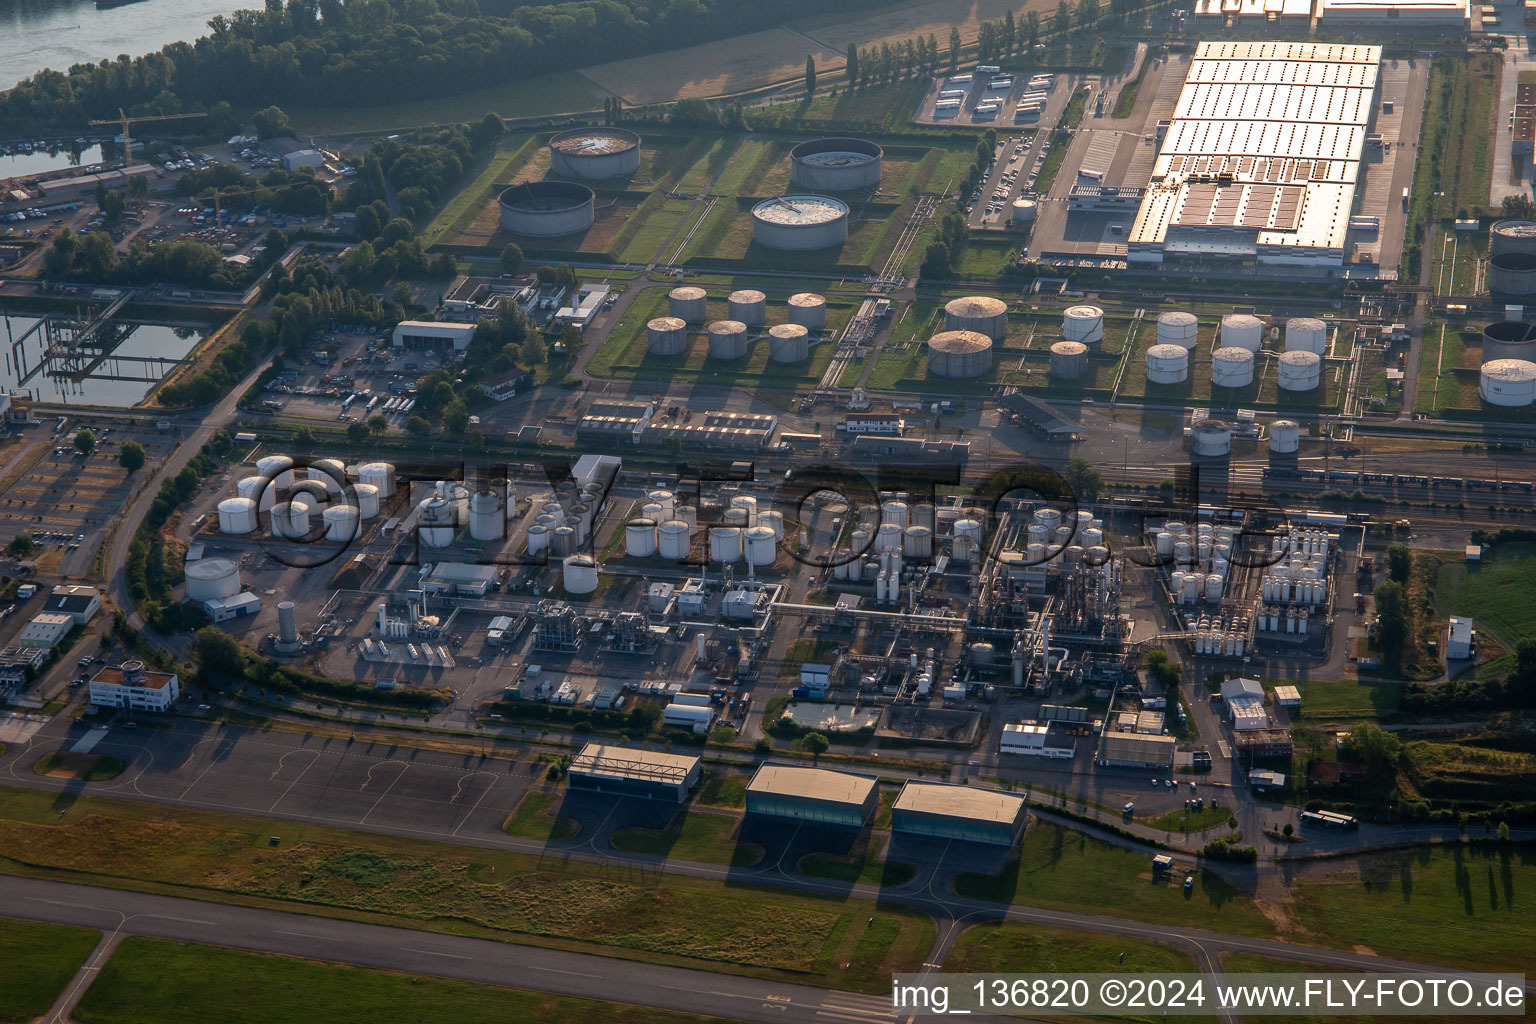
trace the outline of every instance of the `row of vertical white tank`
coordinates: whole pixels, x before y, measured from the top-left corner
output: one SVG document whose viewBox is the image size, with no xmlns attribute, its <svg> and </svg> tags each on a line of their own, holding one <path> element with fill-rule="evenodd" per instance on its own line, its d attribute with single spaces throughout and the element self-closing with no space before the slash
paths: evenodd
<svg viewBox="0 0 1536 1024">
<path fill-rule="evenodd" d="M 573 555 L 588 543 L 604 498 L 603 485 L 594 481 L 577 488 L 574 483 L 567 483 L 559 493 L 547 493 L 526 532 L 526 550 L 529 555 L 549 554 L 562 558 Z"/>
<path fill-rule="evenodd" d="M 1170 597 L 1179 604 L 1194 604 L 1202 601 L 1216 603 L 1222 599 L 1230 571 L 1230 563 L 1236 532 L 1231 526 L 1215 526 L 1210 523 L 1196 523 L 1193 529 L 1180 521 L 1169 521 L 1155 532 L 1153 539 L 1154 550 L 1160 558 L 1171 558 L 1174 569 L 1170 575 Z"/>
<path fill-rule="evenodd" d="M 1194 455 L 1206 457 L 1224 457 L 1230 454 L 1233 434 L 1231 425 L 1222 420 L 1207 418 L 1195 422 L 1191 428 L 1191 450 Z M 1294 454 L 1299 450 L 1300 426 L 1294 421 L 1281 419 L 1270 422 L 1268 446 L 1272 454 Z"/>
<path fill-rule="evenodd" d="M 1308 633 L 1308 624 L 1311 613 L 1307 607 L 1288 607 L 1264 606 L 1259 609 L 1257 616 L 1257 626 L 1261 632 L 1288 633 L 1304 635 Z"/>
<path fill-rule="evenodd" d="M 1189 640 L 1196 654 L 1212 656 L 1242 657 L 1246 655 L 1252 625 L 1246 617 L 1236 616 L 1226 619 L 1220 616 L 1210 617 L 1203 616 L 1189 623 Z"/>
<path fill-rule="evenodd" d="M 1212 355 L 1212 385 L 1222 387 L 1239 388 L 1251 386 L 1255 378 L 1257 354 L 1263 345 L 1264 322 L 1249 314 L 1229 314 L 1221 320 L 1218 344 Z M 1152 384 L 1177 384 L 1188 380 L 1190 360 L 1198 342 L 1198 321 L 1192 313 L 1171 310 L 1158 315 L 1156 340 L 1146 353 L 1147 380 Z M 1285 350 L 1278 355 L 1278 387 L 1291 391 L 1313 390 L 1321 383 L 1322 359 L 1327 347 L 1327 327 L 1323 321 L 1308 317 L 1288 320 L 1285 331 Z"/>
<path fill-rule="evenodd" d="M 737 359 L 745 357 L 752 337 L 749 332 L 763 329 L 767 321 L 767 298 L 763 292 L 753 289 L 741 289 L 730 293 L 727 302 L 727 318 L 707 324 L 708 356 L 715 359 Z M 796 362 L 807 358 L 813 334 L 826 329 L 826 301 L 823 295 L 807 292 L 790 295 L 786 307 L 787 322 L 768 328 L 770 359 L 777 362 Z M 706 290 L 695 286 L 680 286 L 670 291 L 668 315 L 655 318 L 647 322 L 647 345 L 649 353 L 664 356 L 677 356 L 687 352 L 689 324 L 703 324 L 708 315 Z"/>
<path fill-rule="evenodd" d="M 774 562 L 785 533 L 784 514 L 773 509 L 760 509 L 758 499 L 750 495 L 736 495 L 731 499 L 718 524 L 710 528 L 708 534 L 710 560 L 720 562 L 746 561 L 752 566 L 767 566 Z M 699 529 L 696 507 L 677 504 L 674 493 L 667 490 L 654 490 L 648 493 L 637 516 L 625 524 L 625 553 L 631 557 L 659 557 L 680 561 L 689 555 L 693 534 Z"/>
<path fill-rule="evenodd" d="M 272 535 L 293 540 L 308 536 L 317 513 L 325 528 L 325 539 L 344 543 L 357 537 L 362 523 L 378 517 L 382 501 L 394 493 L 395 468 L 389 463 L 370 463 L 349 467 L 335 459 L 318 459 L 299 470 L 291 457 L 271 454 L 257 461 L 256 473 L 238 480 L 235 496 L 220 501 L 217 510 L 220 533 L 228 535 L 247 535 L 259 531 L 261 516 L 266 514 Z"/>
</svg>

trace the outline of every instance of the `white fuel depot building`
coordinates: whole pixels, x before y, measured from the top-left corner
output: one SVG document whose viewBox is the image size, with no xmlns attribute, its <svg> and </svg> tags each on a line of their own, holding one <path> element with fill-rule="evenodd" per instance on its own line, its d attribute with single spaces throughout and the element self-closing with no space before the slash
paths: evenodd
<svg viewBox="0 0 1536 1024">
<path fill-rule="evenodd" d="M 1059 734 L 1053 736 L 1049 723 L 1026 722 L 1005 724 L 999 744 L 999 754 L 1064 759 L 1071 759 L 1075 752 L 1075 745 L 1069 737 Z"/>
</svg>

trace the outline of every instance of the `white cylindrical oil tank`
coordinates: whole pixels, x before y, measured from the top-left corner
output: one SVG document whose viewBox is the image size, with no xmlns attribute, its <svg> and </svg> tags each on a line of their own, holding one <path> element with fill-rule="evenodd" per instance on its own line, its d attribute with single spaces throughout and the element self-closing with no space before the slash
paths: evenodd
<svg viewBox="0 0 1536 1024">
<path fill-rule="evenodd" d="M 984 375 L 991 369 L 993 360 L 993 342 L 986 334 L 970 331 L 946 331 L 935 335 L 928 341 L 928 369 L 931 376 L 955 379 L 973 378 Z"/>
<path fill-rule="evenodd" d="M 1147 380 L 1155 384 L 1175 384 L 1184 382 L 1188 379 L 1189 350 L 1177 344 L 1155 344 L 1149 348 L 1146 354 Z"/>
<path fill-rule="evenodd" d="M 274 537 L 293 539 L 301 539 L 308 534 L 310 526 L 310 513 L 307 505 L 291 502 L 280 502 L 273 506 L 270 516 L 270 529 Z"/>
<path fill-rule="evenodd" d="M 346 504 L 328 506 L 322 513 L 322 520 L 325 530 L 325 539 L 330 542 L 349 543 L 358 537 L 361 529 L 361 516 L 357 506 Z"/>
<path fill-rule="evenodd" d="M 461 526 L 467 524 L 469 517 L 470 490 L 466 485 L 457 481 L 440 482 L 438 492 L 448 503 L 452 511 L 455 523 Z"/>
<path fill-rule="evenodd" d="M 769 329 L 769 359 L 774 362 L 783 363 L 803 361 L 809 357 L 809 329 L 801 325 L 788 323 L 775 325 Z"/>
<path fill-rule="evenodd" d="M 689 347 L 686 322 L 681 318 L 673 316 L 651 318 L 647 324 L 647 350 L 649 354 L 666 357 L 675 356 L 686 353 Z"/>
<path fill-rule="evenodd" d="M 701 323 L 707 318 L 707 292 L 703 288 L 692 286 L 680 286 L 671 290 L 668 297 L 670 317 L 677 318 L 689 323 Z"/>
<path fill-rule="evenodd" d="M 640 507 L 639 516 L 658 522 L 671 518 L 664 503 L 653 500 L 648 500 Z"/>
<path fill-rule="evenodd" d="M 783 251 L 809 251 L 842 245 L 847 239 L 849 227 L 849 206 L 841 201 L 827 196 L 813 195 L 789 195 L 764 199 L 752 208 L 753 242 L 766 248 Z"/>
<path fill-rule="evenodd" d="M 1062 555 L 1064 564 L 1079 564 L 1083 559 L 1085 550 L 1081 545 L 1073 544 L 1063 548 Z"/>
<path fill-rule="evenodd" d="M 525 182 L 503 189 L 498 198 L 500 227 L 512 234 L 543 238 L 551 238 L 572 235 L 585 231 L 594 224 L 596 213 L 596 196 L 592 189 L 574 182 L 551 179 Z"/>
<path fill-rule="evenodd" d="M 757 517 L 757 524 L 767 526 L 774 531 L 776 541 L 782 541 L 785 535 L 784 515 L 778 510 L 760 510 Z"/>
<path fill-rule="evenodd" d="M 893 524 L 904 530 L 909 524 L 909 507 L 905 502 L 894 500 L 885 503 L 881 508 L 881 519 L 883 523 Z"/>
<path fill-rule="evenodd" d="M 812 331 L 820 331 L 826 329 L 826 299 L 822 294 L 802 292 L 790 296 L 787 306 L 787 318 L 789 323 L 802 326 Z"/>
<path fill-rule="evenodd" d="M 756 525 L 756 519 L 758 511 L 757 499 L 750 495 L 738 495 L 731 498 L 729 504 L 728 509 L 738 509 L 745 513 L 746 519 L 743 525 L 748 526 Z"/>
<path fill-rule="evenodd" d="M 1531 405 L 1536 399 L 1536 363 L 1517 359 L 1499 359 L 1481 364 L 1479 396 L 1488 404 L 1503 407 L 1521 407 Z"/>
<path fill-rule="evenodd" d="M 222 500 L 218 506 L 218 518 L 220 533 L 228 535 L 246 535 L 256 531 L 258 523 L 258 512 L 257 503 L 249 498 L 235 497 Z"/>
<path fill-rule="evenodd" d="M 312 513 L 328 504 L 328 497 L 324 484 L 318 481 L 299 480 L 289 492 L 289 500 L 294 503 L 305 505 Z"/>
<path fill-rule="evenodd" d="M 1087 369 L 1087 348 L 1084 343 L 1073 341 L 1061 341 L 1050 345 L 1050 375 L 1055 380 L 1079 380 Z"/>
<path fill-rule="evenodd" d="M 1176 601 L 1182 593 L 1185 578 L 1188 574 L 1182 570 L 1175 570 L 1170 575 L 1170 594 Z"/>
<path fill-rule="evenodd" d="M 1316 388 L 1322 383 L 1322 358 L 1314 352 L 1303 350 L 1289 350 L 1279 355 L 1278 387 L 1283 390 L 1292 391 L 1308 391 Z"/>
<path fill-rule="evenodd" d="M 582 554 L 574 554 L 565 557 L 562 562 L 562 582 L 567 593 L 578 595 L 592 594 L 596 589 L 598 582 L 598 568 L 596 563 L 590 556 Z"/>
<path fill-rule="evenodd" d="M 1322 320 L 1310 317 L 1302 317 L 1289 320 L 1286 325 L 1285 334 L 1285 352 L 1298 351 L 1322 355 L 1326 350 L 1327 328 Z"/>
<path fill-rule="evenodd" d="M 279 626 L 279 641 L 286 644 L 294 644 L 298 642 L 298 630 L 296 620 L 296 608 L 293 601 L 283 601 L 278 603 L 277 607 Z"/>
<path fill-rule="evenodd" d="M 923 526 L 931 530 L 936 529 L 937 511 L 935 505 L 930 502 L 920 502 L 912 507 L 912 520 L 915 525 Z"/>
<path fill-rule="evenodd" d="M 1205 577 L 1205 600 L 1212 602 L 1219 602 L 1224 588 L 1224 580 L 1222 576 L 1212 572 Z"/>
<path fill-rule="evenodd" d="M 766 295 L 757 289 L 740 289 L 730 293 L 728 297 L 728 318 L 745 324 L 749 327 L 760 327 L 766 322 Z"/>
<path fill-rule="evenodd" d="M 744 554 L 747 562 L 751 565 L 759 567 L 771 565 L 777 557 L 777 544 L 771 527 L 760 525 L 748 528 L 744 534 Z"/>
<path fill-rule="evenodd" d="M 1294 421 L 1281 419 L 1272 421 L 1269 427 L 1269 449 L 1272 453 L 1281 454 L 1291 454 L 1297 452 L 1299 448 L 1300 429 L 1299 424 Z"/>
<path fill-rule="evenodd" d="M 1031 542 L 1026 545 L 1025 552 L 1025 563 L 1030 566 L 1042 565 L 1046 561 L 1048 548 L 1045 543 L 1037 542 Z"/>
<path fill-rule="evenodd" d="M 748 349 L 747 325 L 737 320 L 722 320 L 710 323 L 707 328 L 708 344 L 708 355 L 710 359 L 732 360 L 746 357 Z"/>
<path fill-rule="evenodd" d="M 1081 530 L 1080 540 L 1084 547 L 1091 547 L 1103 545 L 1104 537 L 1102 528 L 1098 527 L 1088 527 Z"/>
<path fill-rule="evenodd" d="M 1255 355 L 1249 349 L 1233 346 L 1218 348 L 1213 354 L 1211 380 L 1213 386 L 1230 387 L 1246 387 L 1252 384 L 1254 377 Z"/>
<path fill-rule="evenodd" d="M 658 552 L 661 557 L 673 560 L 682 560 L 688 556 L 691 542 L 691 532 L 687 524 L 680 520 L 670 520 L 659 525 L 658 533 Z"/>
<path fill-rule="evenodd" d="M 933 536 L 930 528 L 922 526 L 914 525 L 906 528 L 903 532 L 903 554 L 905 558 L 924 559 L 931 557 L 933 548 Z"/>
<path fill-rule="evenodd" d="M 259 502 L 260 510 L 268 512 L 279 496 L 279 488 L 266 477 L 258 475 L 243 477 L 237 483 L 237 496 Z"/>
<path fill-rule="evenodd" d="M 357 472 L 357 483 L 368 484 L 377 488 L 378 496 L 382 499 L 387 499 L 393 495 L 396 486 L 395 469 L 394 465 L 386 462 L 374 462 L 361 465 Z"/>
<path fill-rule="evenodd" d="M 294 482 L 293 459 L 284 455 L 268 455 L 258 460 L 256 466 L 257 474 L 272 481 L 280 488 L 290 488 Z"/>
<path fill-rule="evenodd" d="M 1089 305 L 1075 305 L 1068 308 L 1063 315 L 1063 335 L 1065 340 L 1088 344 L 1096 343 L 1102 341 L 1104 312 L 1100 307 Z"/>
<path fill-rule="evenodd" d="M 557 556 L 564 556 L 574 553 L 578 545 L 577 531 L 568 525 L 559 525 L 551 532 L 551 550 Z"/>
<path fill-rule="evenodd" d="M 718 562 L 735 562 L 742 558 L 742 529 L 731 526 L 710 527 L 709 534 L 711 560 Z"/>
<path fill-rule="evenodd" d="M 1226 456 L 1230 453 L 1231 443 L 1231 429 L 1226 422 L 1214 419 L 1203 419 L 1193 424 L 1191 430 L 1191 447 L 1192 453 L 1199 456 L 1214 457 Z"/>
<path fill-rule="evenodd" d="M 526 547 L 528 555 L 536 555 L 548 550 L 550 543 L 550 528 L 544 525 L 535 523 L 528 528 L 526 536 Z"/>
<path fill-rule="evenodd" d="M 626 554 L 631 557 L 653 557 L 657 552 L 657 524 L 655 520 L 639 516 L 625 525 L 625 542 Z"/>
<path fill-rule="evenodd" d="M 1038 522 L 1029 522 L 1027 529 L 1027 541 L 1044 544 L 1050 542 L 1052 538 L 1052 530 Z"/>
<path fill-rule="evenodd" d="M 473 494 L 470 501 L 469 528 L 470 537 L 477 541 L 493 541 L 501 539 L 504 535 L 506 514 L 503 494 L 495 491 L 481 491 Z"/>
<path fill-rule="evenodd" d="M 983 526 L 981 522 L 974 519 L 967 518 L 956 521 L 953 528 L 953 535 L 958 540 L 965 537 L 975 548 L 979 548 L 983 539 Z"/>
<path fill-rule="evenodd" d="M 430 547 L 444 547 L 452 542 L 455 532 L 455 519 L 453 509 L 449 502 L 441 496 L 434 495 L 423 500 L 418 507 L 418 536 L 421 542 Z"/>
<path fill-rule="evenodd" d="M 241 581 L 238 567 L 234 561 L 222 558 L 205 558 L 185 564 L 186 599 L 193 601 L 206 601 L 231 597 L 241 592 Z"/>
<path fill-rule="evenodd" d="M 1015 225 L 1028 225 L 1035 220 L 1038 210 L 1038 203 L 1036 199 L 1021 195 L 1012 202 L 1010 222 Z"/>
<path fill-rule="evenodd" d="M 1176 345 L 1188 351 L 1196 347 L 1198 340 L 1198 321 L 1194 314 L 1184 311 L 1170 311 L 1159 314 L 1157 320 L 1156 339 L 1158 345 Z"/>
<path fill-rule="evenodd" d="M 1043 507 L 1033 511 L 1030 520 L 1032 524 L 1039 524 L 1052 533 L 1063 524 L 1063 516 L 1060 510 L 1052 507 Z"/>
<path fill-rule="evenodd" d="M 1111 556 L 1110 548 L 1102 545 L 1093 545 L 1086 549 L 1084 557 L 1085 563 L 1092 566 L 1104 566 L 1108 564 Z"/>
<path fill-rule="evenodd" d="M 696 506 L 685 504 L 678 504 L 675 509 L 675 518 L 684 522 L 689 526 L 690 530 L 696 530 L 698 527 L 698 515 Z"/>
<path fill-rule="evenodd" d="M 989 296 L 969 296 L 952 300 L 945 305 L 945 332 L 967 331 L 983 335 L 995 342 L 1003 339 L 1007 332 L 1007 303 Z"/>
<path fill-rule="evenodd" d="M 855 529 L 850 537 L 850 551 L 854 554 L 861 557 L 869 553 L 872 546 L 872 533 L 866 529 Z"/>
<path fill-rule="evenodd" d="M 339 494 L 347 480 L 346 466 L 342 461 L 332 458 L 324 458 L 313 461 L 306 469 L 306 479 L 324 484 L 328 494 Z"/>
<path fill-rule="evenodd" d="M 899 551 L 901 547 L 902 528 L 890 522 L 881 524 L 876 533 L 874 551 L 876 555 Z"/>
<path fill-rule="evenodd" d="M 635 173 L 640 167 L 641 136 L 626 129 L 611 127 L 578 127 L 559 132 L 550 137 L 548 148 L 551 170 L 560 177 L 586 179 L 608 179 L 626 177 Z"/>
<path fill-rule="evenodd" d="M 352 492 L 362 520 L 366 521 L 376 518 L 380 512 L 379 491 L 374 485 L 360 483 L 353 485 Z"/>
<path fill-rule="evenodd" d="M 665 489 L 655 489 L 648 492 L 646 496 L 646 503 L 660 505 L 660 515 L 658 522 L 669 520 L 675 518 L 676 504 L 676 497 L 673 491 Z"/>
<path fill-rule="evenodd" d="M 1224 348 L 1240 348 L 1252 353 L 1259 351 L 1262 346 L 1265 325 L 1263 321 L 1250 314 L 1228 314 L 1222 318 L 1220 325 L 1220 346 Z"/>
</svg>

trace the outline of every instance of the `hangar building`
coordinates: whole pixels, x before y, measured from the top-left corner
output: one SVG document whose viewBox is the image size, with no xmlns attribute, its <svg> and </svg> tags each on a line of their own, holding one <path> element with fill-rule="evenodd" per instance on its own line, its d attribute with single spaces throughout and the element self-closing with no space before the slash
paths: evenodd
<svg viewBox="0 0 1536 1024">
<path fill-rule="evenodd" d="M 1023 797 L 1003 792 L 939 783 L 907 781 L 892 807 L 892 831 L 1012 847 L 1022 833 L 1027 819 L 1027 803 Z"/>
<path fill-rule="evenodd" d="M 572 761 L 568 771 L 570 788 L 679 802 L 683 802 L 700 777 L 700 758 L 651 750 L 588 742 Z"/>
<path fill-rule="evenodd" d="M 748 814 L 761 814 L 810 823 L 863 827 L 873 819 L 879 800 L 877 778 L 825 769 L 782 764 L 765 763 L 758 768 L 746 791 L 746 809 Z"/>
</svg>

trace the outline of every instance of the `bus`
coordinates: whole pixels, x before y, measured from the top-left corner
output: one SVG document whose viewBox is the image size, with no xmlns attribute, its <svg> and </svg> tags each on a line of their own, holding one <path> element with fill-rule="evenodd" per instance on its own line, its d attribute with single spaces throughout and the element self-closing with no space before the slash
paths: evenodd
<svg viewBox="0 0 1536 1024">
<path fill-rule="evenodd" d="M 1410 191 L 1408 187 L 1403 187 L 1401 194 L 1401 200 L 1402 208 L 1405 212 L 1409 209 L 1410 203 Z"/>
<path fill-rule="evenodd" d="M 1303 824 L 1312 824 L 1331 829 L 1357 829 L 1360 822 L 1354 817 L 1325 810 L 1317 811 L 1304 811 L 1299 816 Z"/>
</svg>

